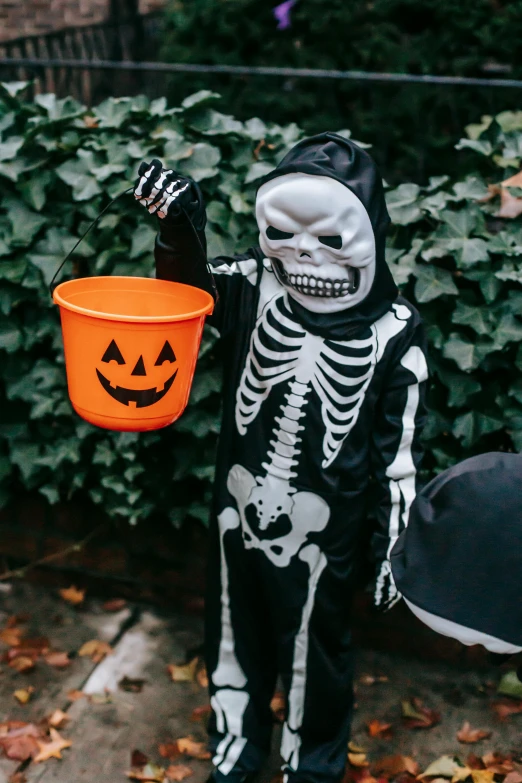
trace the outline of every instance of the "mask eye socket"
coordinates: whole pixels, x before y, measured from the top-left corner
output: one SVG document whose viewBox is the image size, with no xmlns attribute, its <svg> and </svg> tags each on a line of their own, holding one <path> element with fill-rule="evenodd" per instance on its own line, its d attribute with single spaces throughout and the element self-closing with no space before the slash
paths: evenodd
<svg viewBox="0 0 522 783">
<path fill-rule="evenodd" d="M 289 239 L 293 238 L 294 234 L 282 231 L 272 226 L 268 226 L 266 231 L 266 235 L 268 239 L 273 240 L 282 240 Z"/>
<path fill-rule="evenodd" d="M 339 250 L 342 248 L 342 237 L 339 235 L 334 235 L 330 236 L 319 236 L 318 238 L 321 243 L 325 245 L 334 249 Z"/>
</svg>

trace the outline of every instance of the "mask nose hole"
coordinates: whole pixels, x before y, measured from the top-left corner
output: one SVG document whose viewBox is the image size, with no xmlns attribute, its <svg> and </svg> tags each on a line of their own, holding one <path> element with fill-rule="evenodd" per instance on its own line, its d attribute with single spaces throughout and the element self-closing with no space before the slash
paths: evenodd
<svg viewBox="0 0 522 783">
<path fill-rule="evenodd" d="M 144 363 L 143 358 L 144 357 L 140 356 L 131 374 L 133 376 L 146 376 L 146 372 Z"/>
<path fill-rule="evenodd" d="M 311 256 L 310 254 L 306 252 L 302 252 L 299 257 L 301 258 L 306 257 L 311 258 Z"/>
</svg>

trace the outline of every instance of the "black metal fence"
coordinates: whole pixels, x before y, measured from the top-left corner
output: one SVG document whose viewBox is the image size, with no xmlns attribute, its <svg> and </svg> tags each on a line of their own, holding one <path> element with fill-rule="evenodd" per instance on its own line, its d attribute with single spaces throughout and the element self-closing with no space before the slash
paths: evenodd
<svg viewBox="0 0 522 783">
<path fill-rule="evenodd" d="M 146 79 L 123 68 L 116 74 L 108 74 L 106 70 L 96 66 L 97 62 L 110 61 L 117 62 L 126 61 L 155 60 L 161 35 L 161 14 L 153 13 L 145 15 L 134 15 L 118 21 L 110 21 L 78 27 L 70 27 L 46 33 L 17 38 L 0 43 L 0 81 L 31 80 L 33 94 L 53 92 L 62 97 L 70 95 L 88 105 L 98 102 L 108 95 L 134 94 L 146 90 Z M 83 61 L 91 65 L 87 68 L 78 64 Z"/>
</svg>

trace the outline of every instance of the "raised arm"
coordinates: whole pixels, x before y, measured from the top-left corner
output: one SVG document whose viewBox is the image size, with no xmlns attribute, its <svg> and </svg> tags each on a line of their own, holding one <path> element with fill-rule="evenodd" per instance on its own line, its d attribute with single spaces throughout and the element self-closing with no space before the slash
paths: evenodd
<svg viewBox="0 0 522 783">
<path fill-rule="evenodd" d="M 372 448 L 373 471 L 378 485 L 378 498 L 375 510 L 377 529 L 372 540 L 372 547 L 377 564 L 377 572 L 375 590 L 375 605 L 381 609 L 388 609 L 401 598 L 394 584 L 389 558 L 391 550 L 398 536 L 407 525 L 410 507 L 416 494 L 418 471 L 422 455 L 420 437 L 425 418 L 424 396 L 428 373 L 425 355 L 425 341 L 423 328 L 420 320 L 410 333 L 406 343 L 402 345 L 398 356 L 390 370 L 384 386 L 375 420 Z"/>
</svg>

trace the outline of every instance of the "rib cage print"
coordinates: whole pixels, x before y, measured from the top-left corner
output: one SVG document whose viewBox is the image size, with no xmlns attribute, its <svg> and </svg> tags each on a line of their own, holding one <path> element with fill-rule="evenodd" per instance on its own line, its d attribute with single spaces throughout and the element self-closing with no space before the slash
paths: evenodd
<svg viewBox="0 0 522 783">
<path fill-rule="evenodd" d="M 282 417 L 275 417 L 269 462 L 262 464 L 267 472 L 288 480 L 296 475 L 294 469 L 299 459 L 301 438 L 299 434 L 304 428 L 302 421 L 313 394 L 319 399 L 324 427 L 322 467 L 326 468 L 334 461 L 356 421 L 376 365 L 378 350 L 378 336 L 376 326 L 372 325 L 361 338 L 347 341 L 331 341 L 306 332 L 293 316 L 285 293 L 273 298 L 264 309 L 256 324 L 251 338 L 250 349 L 236 397 L 236 423 L 239 433 L 244 435 L 275 385 L 288 382 L 289 393 L 285 395 L 286 403 L 281 406 Z"/>
</svg>

